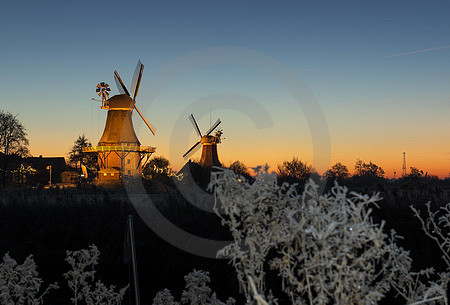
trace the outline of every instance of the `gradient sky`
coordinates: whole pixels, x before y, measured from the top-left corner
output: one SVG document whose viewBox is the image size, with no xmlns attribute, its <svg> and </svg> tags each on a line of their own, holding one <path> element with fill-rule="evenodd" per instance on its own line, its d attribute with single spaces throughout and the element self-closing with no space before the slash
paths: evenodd
<svg viewBox="0 0 450 305">
<path fill-rule="evenodd" d="M 352 171 L 356 160 L 371 161 L 383 167 L 389 177 L 401 174 L 402 152 L 406 151 L 408 164 L 442 177 L 448 176 L 450 169 L 450 1 L 440 1 L 246 1 L 46 1 L 2 1 L 0 5 L 0 109 L 16 114 L 28 130 L 31 153 L 36 156 L 66 156 L 75 139 L 83 133 L 96 144 L 103 130 L 106 114 L 94 101 L 96 84 L 106 80 L 117 94 L 113 79 L 113 70 L 117 69 L 125 83 L 129 86 L 137 59 L 146 65 L 137 105 L 158 130 L 157 136 L 152 136 L 138 116 L 134 116 L 135 128 L 142 145 L 157 146 L 157 155 L 168 157 L 176 170 L 185 163 L 180 156 L 198 140 L 185 114 L 194 113 L 203 132 L 209 128 L 209 107 L 214 121 L 220 116 L 225 138 L 219 148 L 219 158 L 226 165 L 237 159 L 252 167 L 267 162 L 274 171 L 277 164 L 296 156 L 311 164 L 318 152 L 313 150 L 311 126 L 306 119 L 316 120 L 287 89 L 286 84 L 292 75 L 301 79 L 298 86 L 305 99 L 315 100 L 325 117 L 331 148 L 330 161 L 312 164 L 322 173 L 330 164 L 341 161 Z M 255 54 L 255 63 L 247 65 L 248 54 Z M 285 70 L 274 70 L 270 63 L 279 63 Z M 230 57 L 228 50 L 235 50 Z"/>
</svg>

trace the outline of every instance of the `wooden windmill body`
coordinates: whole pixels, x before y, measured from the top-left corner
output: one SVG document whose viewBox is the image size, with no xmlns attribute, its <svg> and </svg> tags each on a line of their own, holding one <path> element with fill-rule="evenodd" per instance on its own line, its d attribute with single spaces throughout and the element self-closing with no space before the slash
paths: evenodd
<svg viewBox="0 0 450 305">
<path fill-rule="evenodd" d="M 186 152 L 183 156 L 186 160 L 191 156 L 200 148 L 200 143 L 202 146 L 202 152 L 199 164 L 204 167 L 209 167 L 216 166 L 220 167 L 222 166 L 219 160 L 218 155 L 217 146 L 221 141 L 220 137 L 223 131 L 216 131 L 215 135 L 210 135 L 215 128 L 221 123 L 220 118 L 215 122 L 207 132 L 205 135 L 202 135 L 193 115 L 188 116 L 190 120 L 200 138 L 200 140 Z"/>
<path fill-rule="evenodd" d="M 142 173 L 142 166 L 156 150 L 156 147 L 142 146 L 138 139 L 134 130 L 132 118 L 133 110 L 136 110 L 154 135 L 155 129 L 140 112 L 136 105 L 136 99 L 143 70 L 143 66 L 139 60 L 132 83 L 133 99 L 115 70 L 114 70 L 116 83 L 121 94 L 119 94 L 107 99 L 108 95 L 102 94 L 102 109 L 108 109 L 105 127 L 101 138 L 96 146 L 83 148 L 83 152 L 93 153 L 97 153 L 99 166 L 98 177 L 98 181 L 113 180 L 121 180 L 124 176 L 139 177 Z"/>
</svg>

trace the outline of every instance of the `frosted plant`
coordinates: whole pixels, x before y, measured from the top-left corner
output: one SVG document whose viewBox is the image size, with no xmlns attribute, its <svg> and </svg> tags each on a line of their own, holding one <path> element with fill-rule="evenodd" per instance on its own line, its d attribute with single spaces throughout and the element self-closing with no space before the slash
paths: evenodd
<svg viewBox="0 0 450 305">
<path fill-rule="evenodd" d="M 182 296 L 181 301 L 185 304 L 195 305 L 206 304 L 210 298 L 211 292 L 212 292 L 211 288 L 207 285 L 210 281 L 210 279 L 207 272 L 203 271 L 199 271 L 195 270 L 184 277 L 186 283 L 184 291 L 182 292 Z"/>
<path fill-rule="evenodd" d="M 232 298 L 230 298 L 224 303 L 217 298 L 216 293 L 212 291 L 208 284 L 210 281 L 209 272 L 194 270 L 184 277 L 186 283 L 185 288 L 182 293 L 181 301 L 183 304 L 196 305 L 234 305 L 236 301 Z M 180 303 L 175 301 L 174 297 L 168 289 L 164 289 L 163 291 L 158 292 L 153 301 L 153 305 L 179 305 Z"/>
<path fill-rule="evenodd" d="M 125 287 L 116 292 L 116 289 L 114 285 L 111 285 L 109 288 L 100 281 L 97 281 L 95 285 L 95 289 L 90 290 L 93 289 L 88 286 L 83 287 L 83 292 L 86 304 L 90 305 L 105 304 L 112 305 L 116 305 L 121 304 L 125 293 L 128 288 L 128 286 Z"/>
<path fill-rule="evenodd" d="M 73 304 L 79 304 L 79 301 L 84 301 L 87 305 L 106 304 L 114 305 L 116 304 L 120 304 L 128 287 L 128 285 L 117 292 L 115 290 L 115 286 L 106 287 L 101 281 L 97 281 L 94 289 L 93 284 L 95 281 L 95 266 L 98 264 L 100 253 L 95 245 L 91 245 L 89 249 L 85 249 L 77 251 L 66 251 L 66 262 L 68 262 L 73 269 L 63 275 L 68 281 L 69 288 L 74 292 L 74 296 L 71 300 Z"/>
<path fill-rule="evenodd" d="M 371 211 L 369 206 L 379 200 L 378 196 L 364 196 L 354 193 L 348 194 L 347 189 L 336 184 L 332 189 L 330 195 L 319 196 L 317 190 L 318 186 L 311 181 L 305 186 L 305 190 L 299 201 L 299 205 L 288 213 L 289 227 L 284 239 L 280 241 L 279 254 L 281 255 L 272 261 L 272 267 L 278 269 L 283 280 L 283 288 L 290 296 L 294 304 L 308 301 L 314 304 L 326 304 L 333 301 L 339 304 L 353 304 L 357 303 L 366 304 L 375 303 L 383 297 L 390 287 L 389 282 L 396 277 L 396 270 L 393 263 L 394 258 L 392 254 L 393 240 L 389 242 L 388 237 L 383 231 L 383 223 L 381 226 L 374 224 L 369 216 Z M 408 255 L 402 249 L 396 248 L 400 255 Z M 409 266 L 403 264 L 395 267 L 402 269 Z"/>
<path fill-rule="evenodd" d="M 173 296 L 170 291 L 171 290 L 165 289 L 162 291 L 158 292 L 154 299 L 152 304 L 155 305 L 178 305 L 181 303 L 176 302 Z"/>
<path fill-rule="evenodd" d="M 277 269 L 282 280 L 282 288 L 290 297 L 292 304 L 375 304 L 384 297 L 385 293 L 393 288 L 408 302 L 421 302 L 432 299 L 442 301 L 443 286 L 441 280 L 428 286 L 419 281 L 419 277 L 428 276 L 432 270 L 426 270 L 415 274 L 410 272 L 411 260 L 409 253 L 396 245 L 394 232 L 389 236 L 383 232 L 383 225 L 374 224 L 370 216 L 372 206 L 381 198 L 376 194 L 372 196 L 349 193 L 347 189 L 336 184 L 332 189 L 330 194 L 322 196 L 318 194 L 318 187 L 311 179 L 306 185 L 303 195 L 297 194 L 294 185 L 278 185 L 275 176 L 265 173 L 259 174 L 253 185 L 241 180 L 232 172 L 225 170 L 213 174 L 210 186 L 214 191 L 216 201 L 215 209 L 224 224 L 228 226 L 234 238 L 234 243 L 220 251 L 218 255 L 228 255 L 236 269 L 238 278 L 249 303 L 272 304 L 277 300 L 266 295 L 264 284 L 264 267 L 270 250 L 275 257 L 268 262 L 272 268 Z"/>
<path fill-rule="evenodd" d="M 256 301 L 258 305 L 267 305 L 269 304 L 265 301 L 264 297 L 259 294 L 257 290 L 254 282 L 251 276 L 248 276 L 248 280 L 250 288 L 251 288 L 251 292 L 253 293 L 253 296 Z"/>
<path fill-rule="evenodd" d="M 416 217 L 420 220 L 423 229 L 427 236 L 431 238 L 436 242 L 443 254 L 443 258 L 446 263 L 448 267 L 448 271 L 450 272 L 450 203 L 442 207 L 438 210 L 436 212 L 432 212 L 431 209 L 430 202 L 426 203 L 427 211 L 428 216 L 426 220 L 422 219 L 418 210 L 411 206 L 411 208 L 414 212 Z"/>
<path fill-rule="evenodd" d="M 445 288 L 450 284 L 450 203 L 440 208 L 439 210 L 432 212 L 430 203 L 429 201 L 426 205 L 427 218 L 424 220 L 420 215 L 419 211 L 412 206 L 411 207 L 415 215 L 420 221 L 425 234 L 434 240 L 439 247 L 443 255 L 442 257 L 447 265 L 447 271 L 439 274 L 440 279 L 436 282 L 432 284 L 425 299 L 429 299 L 429 295 L 436 291 L 439 291 L 444 300 L 445 304 L 448 304 L 447 294 Z"/>
<path fill-rule="evenodd" d="M 237 177 L 232 171 L 227 170 L 213 173 L 210 188 L 214 190 L 216 200 L 214 209 L 222 220 L 222 224 L 228 226 L 235 242 L 218 252 L 218 256 L 230 257 L 232 263 L 235 267 L 240 285 L 248 301 L 253 299 L 247 279 L 251 277 L 257 290 L 264 294 L 265 272 L 264 267 L 269 251 L 276 246 L 277 242 L 286 231 L 287 208 L 292 209 L 296 201 L 291 199 L 296 195 L 294 188 L 287 188 L 287 183 L 279 188 L 275 174 L 259 173 L 254 183 L 250 184 L 241 177 Z"/>
<path fill-rule="evenodd" d="M 0 304 L 5 305 L 23 305 L 21 304 L 34 305 L 43 304 L 43 297 L 52 289 L 57 289 L 58 287 L 57 283 L 51 284 L 38 296 L 42 283 L 42 279 L 38 277 L 37 267 L 31 254 L 26 258 L 23 264 L 20 265 L 6 253 L 3 258 L 3 261 L 0 265 Z"/>
</svg>

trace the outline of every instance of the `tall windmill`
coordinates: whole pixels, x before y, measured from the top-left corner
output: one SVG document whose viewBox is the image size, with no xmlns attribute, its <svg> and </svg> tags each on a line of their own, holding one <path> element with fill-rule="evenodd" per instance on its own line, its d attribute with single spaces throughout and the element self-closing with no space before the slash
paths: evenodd
<svg viewBox="0 0 450 305">
<path fill-rule="evenodd" d="M 183 158 L 187 159 L 200 149 L 200 144 L 202 144 L 202 153 L 201 158 L 199 164 L 205 167 L 218 166 L 222 166 L 218 158 L 217 148 L 217 144 L 221 143 L 222 130 L 217 130 L 214 135 L 210 135 L 219 125 L 221 123 L 220 118 L 215 122 L 206 133 L 205 135 L 202 135 L 197 123 L 192 113 L 189 118 L 195 130 L 200 138 L 200 140 L 189 149 L 183 156 Z"/>
<path fill-rule="evenodd" d="M 137 112 L 154 136 L 156 128 L 145 118 L 136 105 L 136 99 L 138 94 L 144 67 L 140 60 L 138 61 L 132 81 L 131 86 L 131 94 L 127 89 L 116 70 L 114 70 L 114 77 L 118 89 L 120 93 L 108 99 L 109 84 L 101 83 L 97 86 L 97 91 L 102 98 L 102 109 L 107 109 L 108 111 L 106 122 L 103 134 L 97 146 L 83 148 L 84 152 L 97 154 L 99 166 L 98 180 L 118 180 L 125 176 L 140 176 L 142 172 L 142 163 L 145 163 L 156 149 L 155 147 L 146 146 L 142 146 L 137 137 L 134 130 L 132 118 L 133 110 Z"/>
</svg>

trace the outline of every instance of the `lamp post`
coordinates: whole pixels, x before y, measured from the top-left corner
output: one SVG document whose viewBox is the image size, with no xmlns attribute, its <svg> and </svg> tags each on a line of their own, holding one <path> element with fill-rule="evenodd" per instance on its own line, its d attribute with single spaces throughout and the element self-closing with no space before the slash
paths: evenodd
<svg viewBox="0 0 450 305">
<path fill-rule="evenodd" d="M 50 165 L 45 168 L 48 170 L 49 170 L 49 184 L 51 187 L 52 181 L 52 166 Z"/>
</svg>

